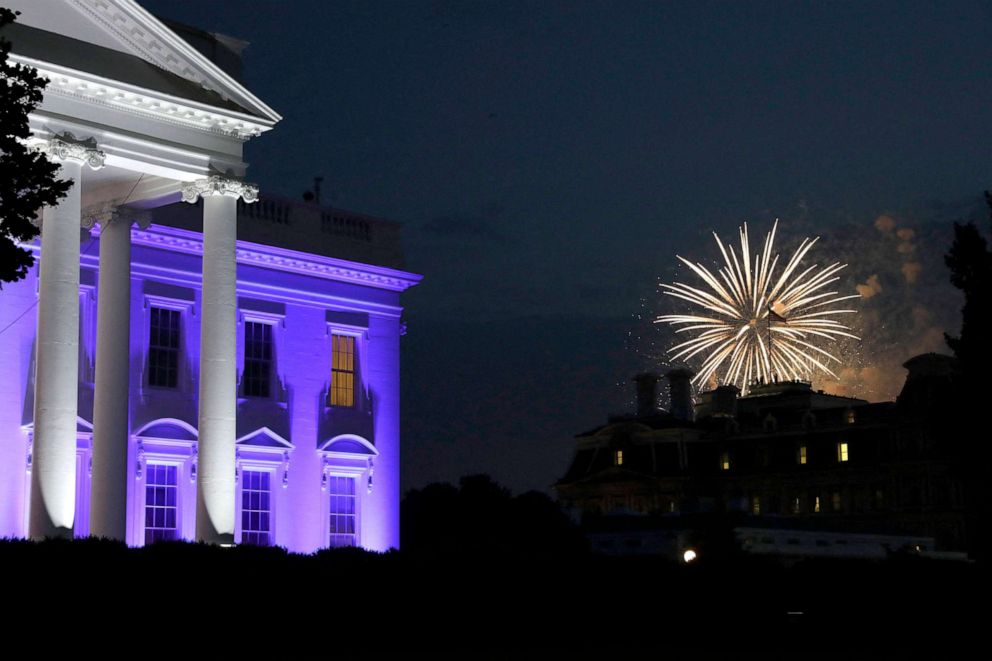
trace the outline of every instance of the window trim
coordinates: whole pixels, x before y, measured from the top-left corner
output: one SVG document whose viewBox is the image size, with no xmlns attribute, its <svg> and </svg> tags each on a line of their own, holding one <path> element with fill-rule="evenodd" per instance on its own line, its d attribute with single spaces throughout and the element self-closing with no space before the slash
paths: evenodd
<svg viewBox="0 0 992 661">
<path fill-rule="evenodd" d="M 280 461 L 272 462 L 252 460 L 239 460 L 237 468 L 237 489 L 236 502 L 235 539 L 237 544 L 244 544 L 242 537 L 244 533 L 242 521 L 244 478 L 244 470 L 267 474 L 269 478 L 269 504 L 268 513 L 269 517 L 268 536 L 268 542 L 265 546 L 276 546 L 277 491 L 276 486 L 278 482 Z"/>
<path fill-rule="evenodd" d="M 365 406 L 365 380 L 364 376 L 367 372 L 366 367 L 366 351 L 368 336 L 368 329 L 364 327 L 349 325 L 336 322 L 327 322 L 328 352 L 327 393 L 325 401 L 325 409 L 339 408 L 350 410 L 363 410 Z M 331 404 L 331 399 L 333 391 L 333 339 L 335 335 L 351 337 L 354 339 L 353 376 L 353 404 L 350 406 Z"/>
<path fill-rule="evenodd" d="M 143 425 L 132 435 L 134 452 L 130 467 L 133 491 L 130 506 L 131 523 L 128 537 L 132 546 L 145 546 L 145 479 L 148 463 L 177 465 L 177 540 L 193 541 L 195 534 L 196 473 L 198 434 L 196 428 L 184 421 L 172 418 L 157 418 Z M 171 425 L 183 429 L 190 437 L 185 439 L 162 438 L 144 435 L 144 431 L 160 425 Z"/>
<path fill-rule="evenodd" d="M 244 399 L 269 400 L 282 401 L 282 380 L 279 369 L 279 358 L 282 353 L 283 331 L 285 327 L 285 314 L 279 313 L 258 311 L 248 308 L 239 308 L 237 317 L 240 330 L 238 334 L 237 357 L 238 383 L 238 397 Z M 249 323 L 267 324 L 271 327 L 272 358 L 270 363 L 269 382 L 269 393 L 267 397 L 245 394 L 244 388 L 247 342 L 247 327 Z"/>
<path fill-rule="evenodd" d="M 322 457 L 321 486 L 322 548 L 329 548 L 330 522 L 330 495 L 328 489 L 328 477 L 351 477 L 355 479 L 355 547 L 362 547 L 362 534 L 363 512 L 366 496 L 373 491 L 372 477 L 374 472 L 374 462 L 379 453 L 369 441 L 359 436 L 351 434 L 343 434 L 329 439 L 320 445 L 319 451 Z M 336 451 L 332 449 L 336 442 L 344 440 L 357 442 L 370 452 L 363 454 Z"/>
<path fill-rule="evenodd" d="M 189 353 L 189 328 L 188 319 L 190 315 L 195 316 L 193 301 L 162 296 L 154 294 L 144 293 L 143 307 L 144 311 L 143 320 L 142 349 L 143 353 L 142 370 L 140 387 L 142 391 L 147 390 L 158 392 L 175 392 L 184 393 L 188 391 L 187 382 L 189 378 L 187 360 Z M 150 384 L 150 351 L 151 311 L 153 307 L 179 312 L 179 328 L 180 332 L 177 365 L 177 384 L 175 388 Z"/>
<path fill-rule="evenodd" d="M 281 492 L 287 488 L 289 483 L 291 458 L 296 446 L 267 427 L 261 427 L 235 440 L 236 454 L 237 495 L 235 506 L 235 540 L 240 543 L 242 531 L 241 526 L 241 475 L 243 469 L 270 472 L 270 547 L 279 545 L 278 512 L 283 500 Z M 274 445 L 252 444 L 252 439 L 263 436 L 276 443 Z"/>
</svg>

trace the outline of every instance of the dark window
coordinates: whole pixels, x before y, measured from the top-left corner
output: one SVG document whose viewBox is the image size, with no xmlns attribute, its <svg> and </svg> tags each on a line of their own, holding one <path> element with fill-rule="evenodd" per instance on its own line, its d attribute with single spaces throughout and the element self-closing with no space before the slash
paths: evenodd
<svg viewBox="0 0 992 661">
<path fill-rule="evenodd" d="M 151 310 L 150 323 L 149 358 L 149 369 L 148 384 L 152 386 L 176 388 L 178 383 L 178 373 L 180 342 L 180 311 L 153 307 Z"/>
<path fill-rule="evenodd" d="M 243 383 L 243 395 L 253 397 L 270 397 L 270 379 L 272 359 L 272 328 L 270 324 L 255 322 L 246 322 L 245 327 L 245 345 Z"/>
<path fill-rule="evenodd" d="M 145 543 L 149 544 L 154 542 L 175 540 L 178 536 L 177 516 L 178 508 L 177 504 L 178 478 L 177 466 L 149 464 L 146 466 L 145 499 Z"/>
<path fill-rule="evenodd" d="M 270 473 L 266 471 L 253 471 L 243 470 L 241 476 L 242 482 L 241 543 L 265 546 L 270 545 L 271 533 Z"/>
</svg>

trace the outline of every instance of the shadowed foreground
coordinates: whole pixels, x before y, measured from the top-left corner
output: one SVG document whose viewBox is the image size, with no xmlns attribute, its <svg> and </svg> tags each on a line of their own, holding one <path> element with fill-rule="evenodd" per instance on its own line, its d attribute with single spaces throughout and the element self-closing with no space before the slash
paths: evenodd
<svg viewBox="0 0 992 661">
<path fill-rule="evenodd" d="M 334 653 L 375 658 L 384 652 L 382 645 L 401 645 L 409 651 L 471 650 L 565 650 L 576 652 L 605 647 L 647 647 L 655 650 L 723 647 L 801 653 L 803 657 L 828 657 L 841 650 L 864 649 L 865 640 L 886 650 L 929 645 L 949 648 L 980 633 L 978 615 L 966 602 L 987 586 L 987 575 L 976 565 L 897 557 L 882 561 L 805 561 L 789 567 L 744 555 L 686 566 L 655 558 L 609 558 L 578 552 L 565 555 L 514 552 L 501 555 L 393 552 L 378 555 L 355 549 L 327 551 L 311 556 L 292 555 L 279 549 L 244 546 L 229 549 L 184 543 L 162 543 L 134 550 L 100 539 L 70 541 L 0 541 L 5 591 L 18 599 L 10 630 L 29 635 L 114 636 L 114 642 L 133 650 L 183 631 L 204 635 L 208 647 L 278 652 Z"/>
</svg>

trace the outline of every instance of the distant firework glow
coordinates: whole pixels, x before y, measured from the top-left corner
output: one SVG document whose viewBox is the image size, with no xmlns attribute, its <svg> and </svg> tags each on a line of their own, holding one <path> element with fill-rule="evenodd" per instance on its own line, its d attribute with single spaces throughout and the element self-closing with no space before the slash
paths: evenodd
<svg viewBox="0 0 992 661">
<path fill-rule="evenodd" d="M 740 230 L 740 254 L 713 233 L 725 264 L 714 273 L 702 265 L 678 256 L 679 260 L 701 279 L 705 286 L 692 286 L 678 282 L 660 285 L 665 294 L 687 301 L 697 307 L 696 314 L 675 314 L 659 316 L 654 323 L 667 323 L 676 328 L 676 333 L 691 333 L 693 337 L 668 349 L 672 361 L 689 361 L 700 355 L 704 356 L 693 382 L 697 385 L 706 384 L 715 376 L 720 383 L 737 385 L 745 393 L 752 383 L 780 380 L 809 380 L 817 370 L 836 377 L 829 364 L 841 361 L 819 345 L 832 344 L 842 337 L 860 339 L 834 317 L 855 313 L 854 309 L 839 309 L 837 304 L 860 295 L 842 295 L 832 290 L 846 264 L 835 263 L 822 269 L 817 264 L 804 268 L 801 263 L 818 239 L 804 239 L 783 268 L 779 272 L 779 255 L 773 251 L 778 221 L 765 238 L 763 250 L 752 257 L 746 223 Z"/>
</svg>

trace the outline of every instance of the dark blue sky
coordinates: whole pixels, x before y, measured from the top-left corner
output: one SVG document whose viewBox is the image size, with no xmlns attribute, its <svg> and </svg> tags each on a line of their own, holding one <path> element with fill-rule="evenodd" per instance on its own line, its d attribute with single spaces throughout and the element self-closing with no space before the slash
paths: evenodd
<svg viewBox="0 0 992 661">
<path fill-rule="evenodd" d="M 743 220 L 795 219 L 805 232 L 864 227 L 864 242 L 877 242 L 871 222 L 884 213 L 913 228 L 975 213 L 980 192 L 992 185 L 992 60 L 989 56 L 992 10 L 987 3 L 927 3 L 393 2 L 146 0 L 144 6 L 166 17 L 252 41 L 244 59 L 248 86 L 285 117 L 276 130 L 248 145 L 251 178 L 269 190 L 297 196 L 320 174 L 331 204 L 403 221 L 410 269 L 425 274 L 424 284 L 406 295 L 410 332 L 404 340 L 404 486 L 486 470 L 515 489 L 548 487 L 566 467 L 574 435 L 627 405 L 630 393 L 618 384 L 650 363 L 630 346 L 629 336 L 651 331 L 636 315 L 657 309 L 656 278 L 669 276 L 675 252 L 702 250 L 710 228 L 729 233 Z"/>
</svg>

